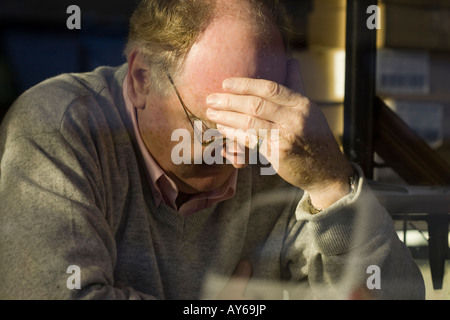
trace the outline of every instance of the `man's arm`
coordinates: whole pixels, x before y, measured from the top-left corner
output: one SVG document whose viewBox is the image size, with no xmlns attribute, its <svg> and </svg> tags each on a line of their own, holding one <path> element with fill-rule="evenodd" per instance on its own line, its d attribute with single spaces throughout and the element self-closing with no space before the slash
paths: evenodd
<svg viewBox="0 0 450 320">
<path fill-rule="evenodd" d="M 298 228 L 303 234 L 296 235 L 299 240 L 293 242 L 298 255 L 304 254 L 305 248 L 311 249 L 308 259 L 308 278 L 312 287 L 317 291 L 322 286 L 330 288 L 336 287 L 343 288 L 336 282 L 346 276 L 345 272 L 351 270 L 348 292 L 358 292 L 365 289 L 366 269 L 373 265 L 379 267 L 386 282 L 386 289 L 380 297 L 402 297 L 398 293 L 404 289 L 415 298 L 423 296 L 423 280 L 406 248 L 399 240 L 394 231 L 392 221 L 386 211 L 377 201 L 364 181 L 361 170 L 356 190 L 352 190 L 350 179 L 355 176 L 355 170 L 340 150 L 329 127 L 325 118 L 318 107 L 300 92 L 302 91 L 299 66 L 295 60 L 289 60 L 288 65 L 288 74 L 285 86 L 267 80 L 243 78 L 226 79 L 222 85 L 226 93 L 214 94 L 206 100 L 213 112 L 207 112 L 212 121 L 216 121 L 226 137 L 228 127 L 246 131 L 251 129 L 257 132 L 262 129 L 268 132 L 274 131 L 278 134 L 267 135 L 265 147 L 259 150 L 272 164 L 281 178 L 306 192 L 300 203 L 297 212 L 298 223 L 307 223 L 308 236 L 304 236 L 305 228 Z M 309 241 L 311 245 L 307 246 L 302 241 Z"/>
<path fill-rule="evenodd" d="M 308 194 L 304 195 L 296 210 L 296 224 L 306 223 L 300 234 L 295 227 L 287 238 L 284 262 L 293 280 L 301 280 L 305 275 L 298 272 L 299 268 L 306 267 L 297 261 L 303 261 L 298 249 L 302 248 L 308 252 L 306 271 L 313 297 L 320 299 L 425 299 L 425 289 L 423 279 L 419 269 L 413 260 L 408 248 L 400 241 L 393 227 L 392 219 L 373 194 L 364 177 L 361 169 L 355 165 L 355 170 L 360 173 L 355 192 L 341 199 L 325 210 L 311 216 L 308 200 Z"/>
<path fill-rule="evenodd" d="M 98 299 L 151 299 L 151 296 L 138 292 L 132 288 L 116 288 L 113 276 L 116 256 L 116 246 L 113 232 L 105 216 L 101 186 L 96 184 L 97 177 L 87 174 L 86 165 L 81 166 L 79 156 L 59 132 L 49 132 L 35 135 L 31 137 L 23 136 L 7 142 L 1 161 L 0 194 L 0 233 L 1 237 L 0 260 L 0 297 L 4 299 L 71 299 L 75 298 Z M 69 266 L 79 266 L 80 274 Z M 76 287 L 79 275 L 80 287 Z"/>
</svg>

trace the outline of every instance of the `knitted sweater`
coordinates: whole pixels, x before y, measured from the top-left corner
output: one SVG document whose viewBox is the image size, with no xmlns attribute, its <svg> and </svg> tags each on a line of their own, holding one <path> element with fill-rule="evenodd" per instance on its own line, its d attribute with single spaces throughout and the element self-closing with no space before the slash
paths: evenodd
<svg viewBox="0 0 450 320">
<path fill-rule="evenodd" d="M 396 298 L 424 298 L 424 287 L 422 277 L 408 250 L 397 237 L 390 216 L 374 197 L 361 172 L 356 193 L 343 198 L 319 214 L 311 215 L 308 211 L 306 193 L 287 184 L 276 175 L 263 177 L 255 165 L 239 171 L 236 196 L 186 217 L 162 204 L 156 207 L 145 175 L 143 161 L 138 149 L 131 122 L 126 113 L 122 92 L 122 84 L 127 68 L 126 64 L 118 68 L 104 67 L 82 74 L 66 74 L 47 80 L 24 93 L 13 105 L 2 123 L 0 137 L 0 299 L 187 299 L 215 299 L 241 259 L 249 259 L 253 268 L 252 278 L 247 289 L 248 296 L 256 299 L 301 298 L 343 298 L 355 297 Z M 379 267 L 378 272 L 372 274 L 373 266 Z"/>
</svg>

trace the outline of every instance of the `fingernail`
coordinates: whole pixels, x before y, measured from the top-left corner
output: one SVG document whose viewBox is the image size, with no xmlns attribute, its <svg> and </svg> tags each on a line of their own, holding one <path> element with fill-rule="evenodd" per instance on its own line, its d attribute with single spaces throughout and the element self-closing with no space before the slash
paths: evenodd
<svg viewBox="0 0 450 320">
<path fill-rule="evenodd" d="M 231 79 L 227 79 L 225 80 L 224 80 L 223 84 L 223 88 L 226 89 L 233 89 L 235 85 L 235 81 Z"/>
<path fill-rule="evenodd" d="M 208 108 L 206 112 L 206 115 L 209 116 L 207 117 L 212 119 L 217 117 L 217 111 L 214 110 L 210 108 Z"/>
<path fill-rule="evenodd" d="M 207 104 L 217 104 L 219 101 L 219 97 L 217 95 L 213 94 L 211 95 L 209 95 L 206 100 Z"/>
<path fill-rule="evenodd" d="M 217 125 L 217 129 L 220 133 L 224 134 L 222 133 L 226 132 L 226 127 L 222 125 L 218 124 Z"/>
</svg>

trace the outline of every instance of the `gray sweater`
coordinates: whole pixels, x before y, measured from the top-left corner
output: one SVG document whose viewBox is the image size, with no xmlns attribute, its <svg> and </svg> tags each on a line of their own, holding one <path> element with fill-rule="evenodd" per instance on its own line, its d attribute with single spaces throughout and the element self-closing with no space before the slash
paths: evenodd
<svg viewBox="0 0 450 320">
<path fill-rule="evenodd" d="M 0 136 L 0 299 L 215 299 L 241 259 L 248 258 L 253 265 L 253 275 L 247 290 L 248 296 L 257 299 L 305 298 L 326 299 L 345 299 L 355 297 L 394 299 L 424 298 L 424 287 L 421 275 L 408 250 L 397 237 L 390 216 L 374 197 L 361 172 L 356 194 L 347 196 L 317 215 L 309 215 L 305 193 L 289 185 L 277 176 L 261 176 L 259 168 L 251 166 L 239 171 L 236 196 L 185 218 L 164 204 L 155 206 L 122 95 L 122 85 L 127 65 L 117 68 L 103 67 L 86 74 L 66 74 L 47 80 L 24 93 L 14 104 L 2 123 Z"/>
</svg>

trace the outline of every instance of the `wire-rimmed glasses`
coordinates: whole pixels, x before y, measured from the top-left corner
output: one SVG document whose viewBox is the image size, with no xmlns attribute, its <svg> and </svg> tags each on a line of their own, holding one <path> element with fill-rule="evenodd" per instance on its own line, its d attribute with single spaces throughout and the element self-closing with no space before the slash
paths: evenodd
<svg viewBox="0 0 450 320">
<path fill-rule="evenodd" d="M 214 130 L 218 132 L 218 130 L 216 129 L 210 129 L 202 120 L 197 117 L 191 112 L 189 110 L 184 103 L 182 99 L 172 78 L 168 72 L 167 75 L 172 86 L 180 102 L 191 125 L 198 140 L 202 145 L 203 146 L 207 146 L 211 144 L 216 140 L 216 136 L 212 134 L 211 138 L 205 138 L 205 137 L 209 136 L 204 134 L 204 133 L 209 130 Z M 198 129 L 200 128 L 196 128 L 194 122 L 195 122 L 197 121 L 201 122 L 202 126 L 201 130 Z"/>
</svg>

